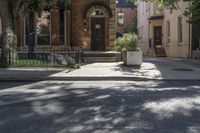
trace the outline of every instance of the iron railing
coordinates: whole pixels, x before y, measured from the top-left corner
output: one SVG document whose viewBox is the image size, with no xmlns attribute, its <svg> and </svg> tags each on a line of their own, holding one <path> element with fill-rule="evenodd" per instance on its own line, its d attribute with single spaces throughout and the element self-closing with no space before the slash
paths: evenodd
<svg viewBox="0 0 200 133">
<path fill-rule="evenodd" d="M 54 47 L 50 47 L 48 48 L 40 48 L 34 51 L 23 50 L 19 50 L 15 51 L 11 49 L 9 49 L 7 56 L 9 57 L 7 57 L 9 64 L 9 66 L 18 67 L 79 67 L 82 63 L 82 52 L 81 50 L 71 51 L 64 48 Z M 1 55 L 1 51 L 0 49 L 0 53 Z"/>
</svg>

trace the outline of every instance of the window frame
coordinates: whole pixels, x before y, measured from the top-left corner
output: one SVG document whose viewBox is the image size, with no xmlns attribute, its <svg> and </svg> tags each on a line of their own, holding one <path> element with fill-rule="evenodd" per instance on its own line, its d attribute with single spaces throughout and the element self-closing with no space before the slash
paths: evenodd
<svg viewBox="0 0 200 133">
<path fill-rule="evenodd" d="M 52 19 L 51 18 L 51 11 L 40 11 L 43 12 L 49 12 L 50 13 L 50 17 L 49 22 L 50 20 L 49 27 L 49 40 L 50 38 L 49 43 L 48 45 L 38 45 L 38 41 L 37 32 L 37 15 L 38 15 L 36 12 L 35 16 L 35 20 L 34 18 L 35 22 L 35 46 L 41 47 L 45 47 L 46 46 L 47 47 L 52 46 L 52 39 L 51 34 L 52 36 L 51 29 L 51 25 L 52 27 L 51 23 Z"/>
<path fill-rule="evenodd" d="M 123 12 L 118 12 L 117 15 L 117 25 L 120 26 L 124 26 L 125 24 L 125 13 Z M 123 23 L 119 23 L 119 19 L 118 16 L 119 18 L 119 14 L 123 14 Z"/>
<path fill-rule="evenodd" d="M 67 11 L 63 10 L 63 22 L 64 20 L 63 28 L 61 28 L 61 19 L 59 20 L 60 22 L 59 23 L 60 35 L 59 39 L 60 38 L 60 45 L 59 46 L 65 46 L 66 44 L 66 40 L 67 42 L 66 37 L 66 29 L 67 31 L 66 27 L 67 29 L 66 22 L 66 12 Z M 65 30 L 64 31 L 64 36 L 63 34 L 64 40 L 63 39 L 64 42 L 61 42 L 61 29 Z M 59 12 L 59 19 L 61 16 L 61 9 Z M 63 43 L 63 45 L 61 45 L 61 43 Z"/>
<path fill-rule="evenodd" d="M 52 24 L 51 25 L 52 21 L 51 23 L 52 20 L 51 11 L 49 11 L 50 13 L 50 26 L 49 30 L 50 34 L 50 41 L 49 45 L 38 45 L 37 38 L 37 32 L 36 34 L 37 30 L 37 24 L 36 26 L 37 20 L 37 14 L 35 14 L 34 19 L 33 19 L 35 23 L 34 26 L 35 31 L 35 35 L 34 38 L 35 36 L 35 41 L 34 45 L 38 47 L 42 47 L 47 46 L 45 47 L 52 46 L 52 35 L 51 37 L 52 33 L 51 30 L 52 26 L 51 28 Z M 24 27 L 23 25 L 24 29 L 23 28 L 24 34 L 23 33 L 24 42 L 24 47 L 28 47 L 27 32 L 26 33 L 27 28 L 30 28 L 26 26 L 27 22 L 29 26 L 29 17 L 23 19 Z M 67 41 L 66 38 L 67 31 L 66 27 L 67 29 L 66 22 L 66 12 L 64 9 L 63 13 L 64 12 L 63 16 L 64 15 L 63 19 L 64 17 L 64 26 L 63 24 L 64 28 L 64 41 L 63 45 L 59 45 L 61 46 L 65 46 Z M 61 28 L 60 26 L 59 28 Z"/>
<path fill-rule="evenodd" d="M 28 42 L 27 35 L 28 36 L 29 36 L 29 32 L 28 35 L 27 34 L 26 32 L 27 28 L 26 25 L 27 27 L 27 22 L 28 24 L 28 29 L 29 27 L 29 17 L 27 15 L 26 19 L 25 17 L 23 23 L 24 21 L 24 30 L 23 28 L 24 32 L 24 36 L 23 34 L 24 38 L 24 47 L 28 47 Z M 27 30 L 29 31 L 29 29 Z"/>
<path fill-rule="evenodd" d="M 178 41 L 179 45 L 182 45 L 183 43 L 183 17 L 182 16 L 178 16 L 178 27 L 177 25 L 178 31 Z"/>
<path fill-rule="evenodd" d="M 168 46 L 171 41 L 171 25 L 170 20 L 167 20 L 166 22 L 166 26 L 167 34 L 166 32 L 167 38 L 167 45 L 168 43 Z"/>
</svg>

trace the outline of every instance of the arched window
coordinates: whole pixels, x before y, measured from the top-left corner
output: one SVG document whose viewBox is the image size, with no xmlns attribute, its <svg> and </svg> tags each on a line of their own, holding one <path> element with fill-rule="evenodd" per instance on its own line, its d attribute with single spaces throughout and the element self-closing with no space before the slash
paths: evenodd
<svg viewBox="0 0 200 133">
<path fill-rule="evenodd" d="M 99 9 L 96 10 L 92 12 L 92 16 L 104 16 L 105 15 L 103 11 L 101 10 L 97 10 Z"/>
<path fill-rule="evenodd" d="M 88 17 L 95 17 L 93 16 L 100 17 L 109 17 L 109 14 L 106 8 L 102 6 L 94 6 L 88 10 Z"/>
</svg>

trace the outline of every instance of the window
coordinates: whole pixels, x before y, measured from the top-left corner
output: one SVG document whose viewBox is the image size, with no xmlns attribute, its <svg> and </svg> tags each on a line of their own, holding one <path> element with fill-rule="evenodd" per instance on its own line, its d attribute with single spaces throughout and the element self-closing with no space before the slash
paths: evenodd
<svg viewBox="0 0 200 133">
<path fill-rule="evenodd" d="M 118 13 L 117 16 L 117 22 L 120 27 L 122 25 L 123 27 L 124 23 L 124 15 L 126 14 L 122 13 Z"/>
<path fill-rule="evenodd" d="M 36 15 L 36 33 L 37 45 L 50 45 L 50 26 L 51 28 L 50 23 L 50 12 L 48 11 L 42 11 L 42 12 Z"/>
<path fill-rule="evenodd" d="M 171 33 L 170 28 L 170 21 L 168 19 L 167 24 L 167 43 L 170 43 L 170 31 Z"/>
<path fill-rule="evenodd" d="M 92 14 L 92 16 L 104 16 L 104 15 L 103 11 L 99 10 L 95 10 Z"/>
<path fill-rule="evenodd" d="M 36 32 L 33 30 L 36 29 L 32 26 L 34 26 L 33 18 L 35 17 L 31 16 L 27 16 L 26 18 L 25 16 L 24 23 L 24 45 L 27 46 L 29 45 L 29 42 L 30 44 L 31 45 L 34 45 L 35 41 L 34 38 L 35 40 L 35 36 L 28 36 L 31 35 L 35 35 L 32 33 Z M 30 21 L 31 18 L 32 21 Z M 29 41 L 30 41 L 31 41 L 30 43 Z M 30 37 L 32 38 L 29 38 Z"/>
<path fill-rule="evenodd" d="M 63 45 L 65 44 L 65 19 L 64 14 L 65 16 L 64 10 L 60 10 L 60 44 Z"/>
<path fill-rule="evenodd" d="M 107 9 L 101 6 L 95 6 L 91 8 L 90 11 L 90 16 L 92 17 L 93 16 L 104 17 L 108 15 Z"/>
<path fill-rule="evenodd" d="M 179 43 L 182 43 L 183 41 L 183 21 L 182 23 L 183 19 L 182 16 L 179 16 L 178 19 L 178 39 Z"/>
</svg>

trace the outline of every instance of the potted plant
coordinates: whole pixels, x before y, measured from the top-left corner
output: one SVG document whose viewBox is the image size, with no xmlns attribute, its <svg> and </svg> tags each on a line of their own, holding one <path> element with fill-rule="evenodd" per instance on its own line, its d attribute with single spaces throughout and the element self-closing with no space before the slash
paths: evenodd
<svg viewBox="0 0 200 133">
<path fill-rule="evenodd" d="M 117 50 L 121 51 L 122 53 L 122 58 L 123 62 L 127 65 L 135 65 L 140 66 L 142 63 L 142 52 L 139 46 L 140 42 L 139 38 L 135 33 L 131 34 L 133 33 L 125 33 L 127 34 L 123 34 L 123 36 L 117 39 Z"/>
</svg>

